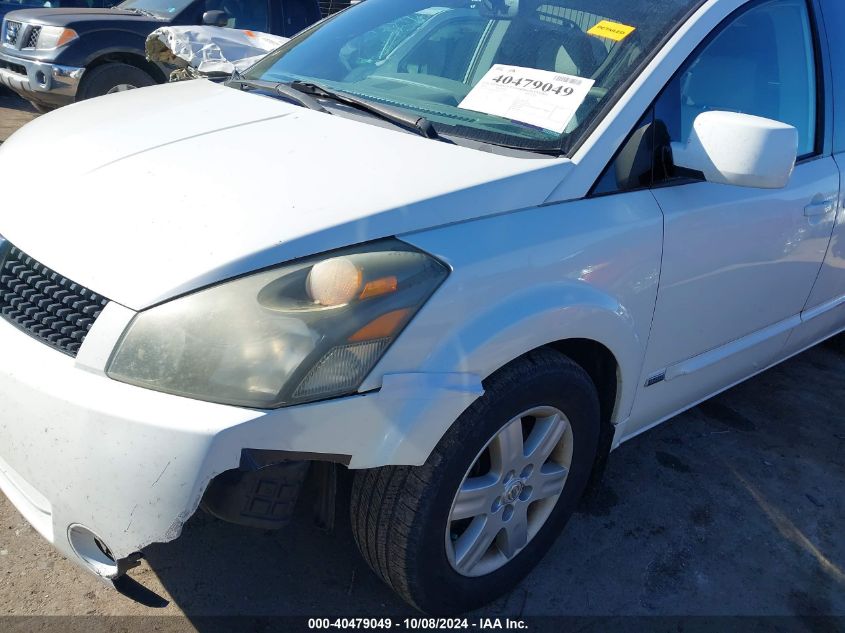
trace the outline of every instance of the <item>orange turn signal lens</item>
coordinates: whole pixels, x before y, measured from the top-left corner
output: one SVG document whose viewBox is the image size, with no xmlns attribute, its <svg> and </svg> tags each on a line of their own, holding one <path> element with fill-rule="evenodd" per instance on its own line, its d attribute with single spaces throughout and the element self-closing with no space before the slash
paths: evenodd
<svg viewBox="0 0 845 633">
<path fill-rule="evenodd" d="M 362 300 L 391 293 L 396 291 L 398 287 L 398 282 L 396 276 L 390 276 L 381 278 L 368 282 L 364 287 L 359 297 Z"/>
<path fill-rule="evenodd" d="M 405 320 L 410 311 L 407 307 L 387 313 L 375 319 L 352 335 L 349 339 L 350 342 L 357 342 L 373 340 L 392 336 L 395 332 Z"/>
<path fill-rule="evenodd" d="M 74 30 L 70 29 L 64 29 L 61 34 L 57 40 L 56 44 L 56 48 L 60 47 L 69 42 L 77 38 L 77 34 Z"/>
</svg>

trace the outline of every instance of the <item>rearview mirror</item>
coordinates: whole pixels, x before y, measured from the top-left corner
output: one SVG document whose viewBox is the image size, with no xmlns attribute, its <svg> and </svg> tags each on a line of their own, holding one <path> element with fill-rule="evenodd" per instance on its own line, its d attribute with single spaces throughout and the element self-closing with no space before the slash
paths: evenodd
<svg viewBox="0 0 845 633">
<path fill-rule="evenodd" d="M 746 114 L 722 111 L 709 111 L 696 116 L 687 144 L 671 143 L 675 167 L 701 172 L 708 182 L 753 188 L 772 189 L 783 188 L 788 184 L 797 159 L 799 136 L 796 128 L 781 122 Z"/>
<path fill-rule="evenodd" d="M 202 24 L 210 26 L 225 27 L 228 25 L 228 16 L 226 12 L 221 10 L 211 10 L 205 12 L 202 17 Z"/>
</svg>

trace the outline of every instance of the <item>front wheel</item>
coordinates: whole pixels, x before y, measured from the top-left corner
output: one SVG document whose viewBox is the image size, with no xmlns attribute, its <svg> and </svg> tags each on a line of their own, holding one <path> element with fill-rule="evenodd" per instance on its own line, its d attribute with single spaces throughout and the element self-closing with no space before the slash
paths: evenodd
<svg viewBox="0 0 845 633">
<path fill-rule="evenodd" d="M 86 71 L 77 96 L 78 101 L 118 92 L 155 85 L 155 79 L 144 71 L 132 65 L 121 63 L 107 63 Z"/>
<path fill-rule="evenodd" d="M 512 589 L 541 559 L 572 514 L 585 489 L 596 457 L 599 435 L 599 404 L 595 387 L 582 368 L 563 355 L 547 349 L 532 352 L 485 380 L 485 394 L 460 416 L 422 467 L 386 467 L 357 473 L 353 485 L 351 510 L 353 531 L 362 553 L 373 570 L 404 599 L 423 611 L 434 614 L 455 614 L 476 608 Z"/>
</svg>

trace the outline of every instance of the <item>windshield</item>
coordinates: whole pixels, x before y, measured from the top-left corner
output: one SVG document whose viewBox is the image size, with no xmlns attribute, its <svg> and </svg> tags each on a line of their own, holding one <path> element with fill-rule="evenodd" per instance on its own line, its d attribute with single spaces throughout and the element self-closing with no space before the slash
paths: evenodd
<svg viewBox="0 0 845 633">
<path fill-rule="evenodd" d="M 151 13 L 158 17 L 170 19 L 190 5 L 195 0 L 126 0 L 117 7 L 123 9 L 136 9 Z"/>
<path fill-rule="evenodd" d="M 412 112 L 429 120 L 440 135 L 467 138 L 486 143 L 536 150 L 569 152 L 607 103 L 611 102 L 660 44 L 702 0 L 366 0 L 304 32 L 247 71 L 247 78 L 278 82 L 307 81 Z"/>
</svg>

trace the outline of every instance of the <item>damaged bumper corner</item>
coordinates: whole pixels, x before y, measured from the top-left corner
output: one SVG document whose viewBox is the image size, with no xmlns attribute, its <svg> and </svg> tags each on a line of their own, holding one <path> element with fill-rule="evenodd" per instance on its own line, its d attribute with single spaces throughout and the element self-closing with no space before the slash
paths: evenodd
<svg viewBox="0 0 845 633">
<path fill-rule="evenodd" d="M 109 379 L 102 371 L 110 350 L 134 312 L 110 303 L 92 329 L 77 359 L 61 354 L 0 319 L 0 488 L 39 533 L 72 560 L 107 580 L 120 576 L 136 554 L 149 544 L 174 540 L 199 505 L 211 481 L 222 473 L 239 467 L 244 448 L 294 452 L 307 461 L 309 454 L 327 455 L 354 468 L 423 463 L 438 439 L 437 430 L 451 423 L 481 392 L 479 379 L 461 374 L 386 376 L 381 391 L 271 411 L 245 409 L 188 399 L 136 387 Z"/>
</svg>

